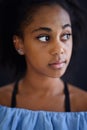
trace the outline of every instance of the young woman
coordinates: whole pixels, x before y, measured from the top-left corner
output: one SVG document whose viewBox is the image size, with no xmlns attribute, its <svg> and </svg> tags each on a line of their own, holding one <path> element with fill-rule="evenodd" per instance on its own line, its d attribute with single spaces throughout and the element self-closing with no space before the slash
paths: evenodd
<svg viewBox="0 0 87 130">
<path fill-rule="evenodd" d="M 14 69 L 16 77 L 15 78 L 15 82 L 12 83 L 0 88 L 0 114 L 1 112 L 0 119 L 0 129 L 3 130 L 16 130 L 14 129 L 20 130 L 24 129 L 29 130 L 64 130 L 77 130 L 78 128 L 86 130 L 87 126 L 87 113 L 82 111 L 87 111 L 87 93 L 80 89 L 61 80 L 61 77 L 65 72 L 70 61 L 73 49 L 77 43 L 78 36 L 81 31 L 82 24 L 80 15 L 81 11 L 79 7 L 77 6 L 76 2 L 68 0 L 26 0 L 8 1 L 10 0 L 4 2 L 3 10 L 1 34 L 2 34 L 0 48 L 1 62 L 10 66 Z M 66 112 L 72 112 L 70 113 L 64 113 Z"/>
</svg>

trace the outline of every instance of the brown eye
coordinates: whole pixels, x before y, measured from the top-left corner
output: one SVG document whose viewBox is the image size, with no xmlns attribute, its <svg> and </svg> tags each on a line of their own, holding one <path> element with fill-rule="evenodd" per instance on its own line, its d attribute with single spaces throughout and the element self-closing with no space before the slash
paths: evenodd
<svg viewBox="0 0 87 130">
<path fill-rule="evenodd" d="M 69 39 L 70 39 L 71 35 L 73 34 L 70 33 L 66 33 L 68 34 L 63 34 L 61 39 L 64 41 L 65 41 Z"/>
<path fill-rule="evenodd" d="M 39 39 L 39 41 L 44 42 L 46 42 L 50 40 L 50 36 L 41 36 L 37 37 Z"/>
</svg>

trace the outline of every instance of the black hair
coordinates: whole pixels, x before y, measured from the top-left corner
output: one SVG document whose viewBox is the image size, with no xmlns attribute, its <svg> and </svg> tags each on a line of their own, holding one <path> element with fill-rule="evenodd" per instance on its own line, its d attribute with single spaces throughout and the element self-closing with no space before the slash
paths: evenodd
<svg viewBox="0 0 87 130">
<path fill-rule="evenodd" d="M 23 27 L 27 26 L 31 22 L 32 22 L 34 12 L 35 14 L 37 10 L 38 10 L 40 6 L 46 5 L 50 6 L 49 5 L 57 4 L 64 8 L 68 13 L 69 13 L 72 25 L 73 37 L 73 42 L 74 47 L 79 43 L 81 38 L 80 37 L 82 34 L 85 23 L 84 25 L 84 18 L 83 11 L 80 7 L 77 1 L 75 0 L 3 0 L 2 8 L 1 23 L 1 29 L 0 33 L 1 37 L 0 46 L 0 63 L 6 65 L 13 67 L 16 73 L 15 72 L 16 76 L 15 80 L 17 77 L 18 76 L 23 76 L 26 71 L 26 65 L 25 58 L 24 56 L 20 56 L 15 49 L 13 43 L 13 35 L 17 35 L 23 38 Z"/>
</svg>

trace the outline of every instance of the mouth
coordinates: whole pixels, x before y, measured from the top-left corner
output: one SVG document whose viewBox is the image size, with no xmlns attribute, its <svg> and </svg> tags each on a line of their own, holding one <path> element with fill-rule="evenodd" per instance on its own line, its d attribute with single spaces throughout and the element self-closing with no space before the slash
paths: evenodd
<svg viewBox="0 0 87 130">
<path fill-rule="evenodd" d="M 56 61 L 49 64 L 50 67 L 54 69 L 60 69 L 64 68 L 65 64 L 66 64 L 66 60 L 62 61 Z"/>
</svg>

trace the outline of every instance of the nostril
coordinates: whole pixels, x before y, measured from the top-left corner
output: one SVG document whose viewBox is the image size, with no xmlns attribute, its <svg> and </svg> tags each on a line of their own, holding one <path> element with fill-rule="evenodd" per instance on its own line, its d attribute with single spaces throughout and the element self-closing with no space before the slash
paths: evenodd
<svg viewBox="0 0 87 130">
<path fill-rule="evenodd" d="M 60 53 L 63 54 L 64 53 L 64 49 L 62 48 L 61 47 Z"/>
<path fill-rule="evenodd" d="M 64 53 L 64 49 L 62 48 L 53 48 L 55 49 L 51 49 L 50 54 L 53 55 L 59 55 Z"/>
</svg>

